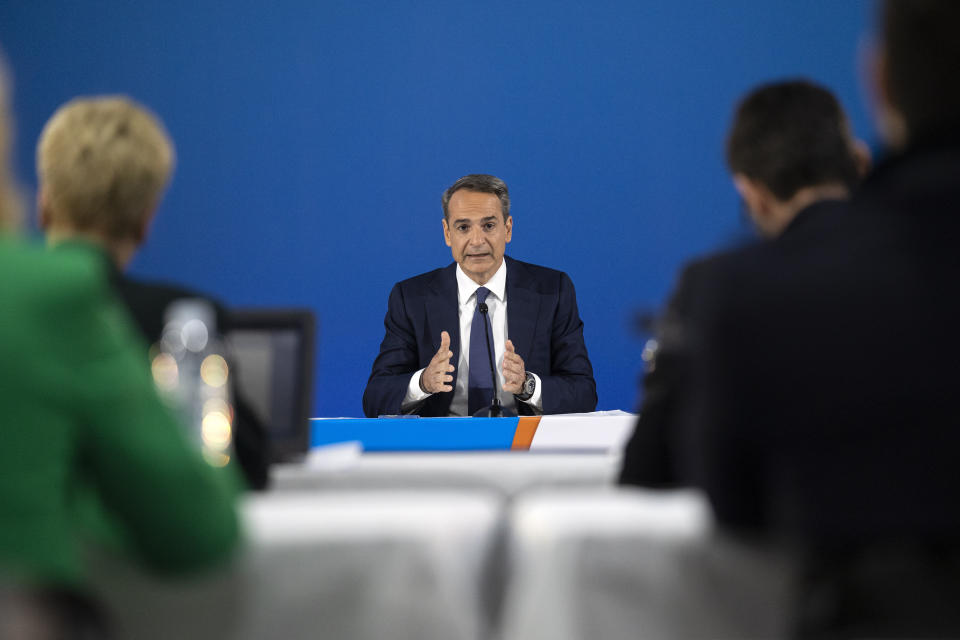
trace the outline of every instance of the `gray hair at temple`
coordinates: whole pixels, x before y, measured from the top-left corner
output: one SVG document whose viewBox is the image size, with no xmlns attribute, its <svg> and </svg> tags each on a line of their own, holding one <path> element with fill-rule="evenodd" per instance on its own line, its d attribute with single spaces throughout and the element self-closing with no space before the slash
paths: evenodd
<svg viewBox="0 0 960 640">
<path fill-rule="evenodd" d="M 13 177 L 10 162 L 10 158 L 12 142 L 12 119 L 10 115 L 8 102 L 9 90 L 8 78 L 2 54 L 0 52 L 0 233 L 17 229 L 20 225 L 22 218 L 22 202 L 19 187 Z"/>
<path fill-rule="evenodd" d="M 442 200 L 442 206 L 445 220 L 449 218 L 449 202 L 453 194 L 460 190 L 464 190 L 482 193 L 488 193 L 496 195 L 500 202 L 504 223 L 510 215 L 510 200 L 507 186 L 504 181 L 492 175 L 486 174 L 470 174 L 460 178 L 443 193 Z"/>
</svg>

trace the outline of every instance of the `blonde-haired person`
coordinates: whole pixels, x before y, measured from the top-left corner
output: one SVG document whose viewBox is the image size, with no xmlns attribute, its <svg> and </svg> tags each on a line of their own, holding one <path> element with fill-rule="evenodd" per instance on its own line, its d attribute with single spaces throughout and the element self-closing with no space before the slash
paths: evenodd
<svg viewBox="0 0 960 640">
<path fill-rule="evenodd" d="M 215 309 L 217 328 L 225 333 L 228 313 L 208 296 L 176 284 L 143 281 L 123 274 L 140 246 L 146 241 L 150 224 L 168 184 L 175 159 L 174 145 L 159 118 L 142 105 L 124 96 L 93 96 L 73 99 L 59 108 L 45 125 L 37 146 L 38 196 L 39 222 L 50 244 L 58 251 L 94 251 L 105 258 L 115 288 L 148 344 L 161 340 L 165 311 L 173 301 L 186 298 L 207 298 Z M 250 488 L 261 489 L 267 485 L 269 453 L 265 430 L 234 384 L 232 391 L 236 412 L 234 429 L 237 460 Z"/>
<path fill-rule="evenodd" d="M 87 518 L 102 511 L 91 507 L 101 504 L 110 515 L 112 526 L 140 560 L 159 571 L 170 573 L 190 571 L 224 562 L 238 545 L 239 529 L 234 504 L 237 482 L 230 469 L 215 469 L 206 464 L 157 395 L 143 353 L 145 347 L 129 323 L 128 316 L 112 290 L 103 259 L 88 252 L 51 252 L 0 236 L 0 444 L 0 638 L 22 638 L 30 630 L 17 625 L 18 614 L 39 610 L 46 612 L 44 622 L 62 626 L 61 637 L 99 638 L 104 628 L 90 606 L 84 606 L 84 573 L 79 542 L 102 528 Z M 9 196 L 6 138 L 0 154 L 0 195 Z M 7 114 L 0 109 L 0 132 L 9 133 Z M 4 209 L 4 222 L 10 221 L 11 209 Z"/>
<path fill-rule="evenodd" d="M 38 201 L 40 222 L 51 242 L 55 243 L 65 238 L 87 238 L 107 250 L 120 269 L 124 268 L 146 236 L 147 228 L 169 181 L 174 162 L 173 145 L 161 122 L 144 107 L 123 96 L 76 98 L 60 107 L 44 127 L 37 148 L 37 166 L 40 188 Z"/>
</svg>

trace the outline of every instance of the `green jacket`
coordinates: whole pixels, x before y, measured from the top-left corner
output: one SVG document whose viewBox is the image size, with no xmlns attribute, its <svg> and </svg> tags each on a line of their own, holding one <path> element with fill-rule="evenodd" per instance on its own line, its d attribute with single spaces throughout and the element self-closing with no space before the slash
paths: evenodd
<svg viewBox="0 0 960 640">
<path fill-rule="evenodd" d="M 240 538 L 234 503 L 238 482 L 231 469 L 217 470 L 205 464 L 154 390 L 144 350 L 107 281 L 102 259 L 91 249 L 48 252 L 0 238 L 0 575 L 33 582 L 73 584 L 83 580 L 80 543 L 92 513 L 105 516 L 121 537 L 152 568 L 166 572 L 186 571 L 217 563 L 231 554 Z"/>
</svg>

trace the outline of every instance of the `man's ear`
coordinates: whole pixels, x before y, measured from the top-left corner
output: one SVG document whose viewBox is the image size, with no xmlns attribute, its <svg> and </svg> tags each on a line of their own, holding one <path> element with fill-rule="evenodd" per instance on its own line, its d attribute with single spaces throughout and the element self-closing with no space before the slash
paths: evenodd
<svg viewBox="0 0 960 640">
<path fill-rule="evenodd" d="M 512 227 L 513 225 L 512 216 L 508 216 L 505 222 L 506 233 L 505 242 L 508 243 L 512 240 Z"/>
<path fill-rule="evenodd" d="M 763 184 L 742 174 L 736 174 L 733 178 L 735 187 L 745 203 L 750 217 L 754 225 L 762 235 L 770 235 L 771 231 L 777 224 L 777 210 L 778 200 L 770 190 Z"/>
<path fill-rule="evenodd" d="M 451 235 L 449 225 L 445 216 L 442 220 L 443 231 L 445 242 L 448 247 L 452 247 Z"/>
<path fill-rule="evenodd" d="M 907 140 L 907 126 L 902 114 L 892 98 L 889 82 L 888 61 L 880 45 L 873 44 L 867 48 L 863 56 L 863 64 L 865 80 L 868 86 L 873 105 L 874 118 L 877 129 L 886 143 L 895 148 L 903 147 Z"/>
<path fill-rule="evenodd" d="M 771 207 L 769 190 L 758 182 L 742 174 L 735 174 L 733 177 L 734 186 L 741 197 L 744 201 L 751 216 L 755 221 L 759 218 L 763 218 L 769 215 Z"/>
<path fill-rule="evenodd" d="M 872 156 L 868 145 L 863 140 L 857 139 L 852 140 L 852 147 L 851 151 L 853 156 L 859 178 L 864 178 L 872 167 Z"/>
</svg>

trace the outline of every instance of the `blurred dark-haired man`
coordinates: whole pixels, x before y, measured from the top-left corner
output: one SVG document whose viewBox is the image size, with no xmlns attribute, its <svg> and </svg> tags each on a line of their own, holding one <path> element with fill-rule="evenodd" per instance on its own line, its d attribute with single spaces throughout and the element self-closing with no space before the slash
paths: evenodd
<svg viewBox="0 0 960 640">
<path fill-rule="evenodd" d="M 452 249 L 453 264 L 397 283 L 390 294 L 385 322 L 385 335 L 363 394 L 363 409 L 368 418 L 384 414 L 416 413 L 423 416 L 474 415 L 485 410 L 495 393 L 504 407 L 519 414 L 564 413 L 594 411 L 597 401 L 593 372 L 586 348 L 573 285 L 566 273 L 516 260 L 505 255 L 506 244 L 512 240 L 513 223 L 507 186 L 502 179 L 486 174 L 470 174 L 459 179 L 441 196 L 444 241 Z M 496 369 L 491 373 L 490 352 Z M 481 316 L 488 313 L 489 326 Z"/>
<path fill-rule="evenodd" d="M 806 216 L 808 207 L 816 202 L 845 199 L 869 166 L 869 154 L 864 144 L 852 137 L 847 117 L 837 99 L 826 89 L 808 81 L 796 80 L 764 85 L 751 92 L 739 104 L 727 143 L 727 163 L 737 190 L 743 199 L 754 225 L 764 237 L 780 236 L 796 218 Z"/>
<path fill-rule="evenodd" d="M 829 228 L 870 162 L 864 145 L 852 137 L 847 117 L 837 99 L 826 89 L 803 79 L 762 85 L 741 99 L 727 141 L 727 164 L 753 224 L 765 240 L 780 246 L 802 248 L 818 241 L 817 237 Z M 635 431 L 626 448 L 620 482 L 653 486 L 669 486 L 683 482 L 675 466 L 675 449 L 683 446 L 678 421 L 683 410 L 688 360 L 694 353 L 685 324 L 703 277 L 721 263 L 740 260 L 756 248 L 751 246 L 697 260 L 685 267 L 659 326 L 658 334 L 645 351 L 647 370 L 644 380 L 644 401 Z"/>
<path fill-rule="evenodd" d="M 960 3 L 950 0 L 887 0 L 882 3 L 881 31 L 872 69 L 878 127 L 890 153 L 866 179 L 831 229 L 811 247 L 769 243 L 736 259 L 714 265 L 705 274 L 684 328 L 693 347 L 684 400 L 686 408 L 671 463 L 683 482 L 704 489 L 722 526 L 790 543 L 803 559 L 795 633 L 808 637 L 960 637 L 960 475 L 956 459 L 960 446 L 960 417 L 956 405 L 956 362 L 960 360 L 960 251 L 960 11 Z"/>
</svg>

